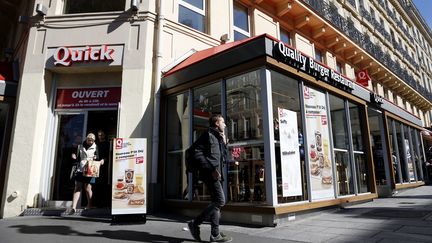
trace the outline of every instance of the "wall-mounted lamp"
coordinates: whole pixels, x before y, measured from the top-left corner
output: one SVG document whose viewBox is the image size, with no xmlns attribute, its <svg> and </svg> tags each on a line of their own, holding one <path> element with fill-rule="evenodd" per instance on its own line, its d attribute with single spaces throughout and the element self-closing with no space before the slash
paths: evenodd
<svg viewBox="0 0 432 243">
<path fill-rule="evenodd" d="M 18 17 L 18 23 L 23 24 L 27 24 L 31 21 L 30 20 L 29 16 L 25 16 L 21 15 Z"/>
<path fill-rule="evenodd" d="M 45 16 L 47 13 L 47 9 L 43 4 L 39 3 L 37 5 L 36 3 L 36 8 L 35 10 L 37 14 L 41 16 Z"/>
<path fill-rule="evenodd" d="M 138 11 L 139 7 L 139 3 L 138 0 L 131 0 L 131 10 L 134 11 Z"/>
</svg>

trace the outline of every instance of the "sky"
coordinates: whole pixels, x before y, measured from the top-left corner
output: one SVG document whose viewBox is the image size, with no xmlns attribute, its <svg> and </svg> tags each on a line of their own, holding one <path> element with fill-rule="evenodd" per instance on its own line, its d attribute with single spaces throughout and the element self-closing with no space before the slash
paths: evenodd
<svg viewBox="0 0 432 243">
<path fill-rule="evenodd" d="M 414 3 L 422 15 L 424 19 L 428 24 L 431 30 L 432 28 L 432 0 L 413 0 Z"/>
</svg>

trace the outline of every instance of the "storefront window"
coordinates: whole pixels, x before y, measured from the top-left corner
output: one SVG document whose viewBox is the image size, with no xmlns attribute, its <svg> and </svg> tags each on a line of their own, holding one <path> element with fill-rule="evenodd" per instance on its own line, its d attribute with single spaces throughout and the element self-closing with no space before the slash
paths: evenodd
<svg viewBox="0 0 432 243">
<path fill-rule="evenodd" d="M 64 14 L 85 13 L 100 12 L 119 11 L 124 11 L 125 7 L 125 0 L 67 0 L 65 3 Z"/>
<path fill-rule="evenodd" d="M 352 174 L 352 168 L 349 156 L 349 145 L 348 132 L 346 122 L 346 115 L 344 103 L 342 99 L 330 94 L 329 96 L 329 100 L 331 116 L 331 120 L 333 140 L 334 154 L 335 157 L 336 169 L 337 189 L 338 195 L 347 195 L 354 194 L 354 186 Z"/>
<path fill-rule="evenodd" d="M 265 169 L 264 154 L 262 116 L 261 89 L 259 75 L 259 71 L 254 71 L 231 78 L 226 81 L 226 102 L 227 118 L 226 120 L 229 140 L 229 151 L 230 155 L 237 163 L 228 164 L 228 191 L 227 193 L 229 202 L 265 202 L 265 188 L 264 167 Z"/>
<path fill-rule="evenodd" d="M 383 141 L 382 132 L 383 128 L 382 127 L 382 113 L 368 107 L 368 115 L 370 135 L 370 139 L 372 147 L 372 151 L 374 163 L 375 173 L 375 180 L 377 185 L 388 185 L 386 177 L 386 170 L 385 161 L 386 153 L 384 150 L 384 145 L 385 141 Z"/>
<path fill-rule="evenodd" d="M 392 165 L 393 177 L 395 181 L 396 184 L 401 182 L 402 181 L 401 174 L 401 170 L 399 160 L 399 154 L 397 144 L 396 128 L 395 124 L 393 120 L 389 118 L 388 120 L 389 138 L 391 155 Z"/>
<path fill-rule="evenodd" d="M 419 181 L 423 181 L 424 179 L 423 161 L 421 141 L 419 140 L 420 136 L 420 131 L 419 131 L 416 129 L 412 129 L 412 136 L 414 151 L 414 158 L 417 170 L 417 174 L 418 178 Z"/>
<path fill-rule="evenodd" d="M 165 173 L 166 183 L 166 197 L 172 199 L 181 199 L 188 200 L 188 185 L 187 176 L 184 159 L 184 152 L 189 146 L 189 124 L 190 119 L 189 114 L 189 105 L 188 93 L 184 93 L 182 94 L 174 95 L 167 98 L 167 127 L 170 128 L 166 130 L 166 162 L 167 160 Z"/>
<path fill-rule="evenodd" d="M 399 162 L 401 168 L 402 182 L 409 182 L 408 167 L 407 168 L 406 157 L 406 152 L 405 143 L 402 124 L 396 121 L 395 120 L 397 144 L 399 153 L 398 163 Z"/>
<path fill-rule="evenodd" d="M 193 141 L 196 141 L 202 133 L 207 131 L 209 126 L 208 120 L 212 114 L 222 114 L 221 101 L 221 83 L 217 82 L 206 86 L 195 89 L 193 93 Z M 194 195 L 193 200 L 210 200 L 210 196 L 206 187 L 204 183 L 200 180 L 198 175 L 193 175 L 193 187 Z"/>
<path fill-rule="evenodd" d="M 348 102 L 349 106 L 350 120 L 352 136 L 354 158 L 356 170 L 358 193 L 362 193 L 369 192 L 368 174 L 368 170 L 366 160 L 366 155 L 364 151 L 364 141 L 362 131 L 362 122 L 360 114 L 360 108 L 358 105 Z"/>
<path fill-rule="evenodd" d="M 405 151 L 406 156 L 408 169 L 409 179 L 412 182 L 416 180 L 417 176 L 416 166 L 414 160 L 414 154 L 415 156 L 413 149 L 412 139 L 410 135 L 410 132 L 411 128 L 407 126 L 404 126 L 405 149 L 406 153 Z"/>
<path fill-rule="evenodd" d="M 300 100 L 300 90 L 298 81 L 273 71 L 271 73 L 272 98 L 273 108 L 275 149 L 278 203 L 286 203 L 296 201 L 303 201 L 308 199 L 306 174 L 305 171 L 305 159 L 302 118 Z M 293 151 L 288 155 L 286 150 Z"/>
</svg>

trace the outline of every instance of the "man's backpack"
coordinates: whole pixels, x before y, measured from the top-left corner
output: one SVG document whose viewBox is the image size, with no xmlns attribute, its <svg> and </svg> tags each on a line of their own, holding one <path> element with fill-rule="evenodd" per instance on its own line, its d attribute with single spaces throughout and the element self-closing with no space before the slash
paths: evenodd
<svg viewBox="0 0 432 243">
<path fill-rule="evenodd" d="M 198 170 L 202 168 L 202 163 L 197 155 L 196 147 L 200 146 L 204 146 L 205 152 L 203 153 L 209 153 L 209 145 L 210 147 L 209 140 L 209 134 L 208 132 L 204 132 L 185 152 L 185 158 L 186 172 L 190 173 L 194 173 L 198 171 Z"/>
</svg>

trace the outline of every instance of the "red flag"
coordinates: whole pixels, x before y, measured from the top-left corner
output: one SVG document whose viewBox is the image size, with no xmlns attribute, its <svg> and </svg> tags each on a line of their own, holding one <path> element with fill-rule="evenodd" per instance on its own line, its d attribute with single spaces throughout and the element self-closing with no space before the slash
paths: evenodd
<svg viewBox="0 0 432 243">
<path fill-rule="evenodd" d="M 356 82 L 364 86 L 365 87 L 369 86 L 368 85 L 369 80 L 370 82 L 370 78 L 366 69 L 364 70 L 362 70 L 357 73 L 356 78 Z"/>
</svg>

